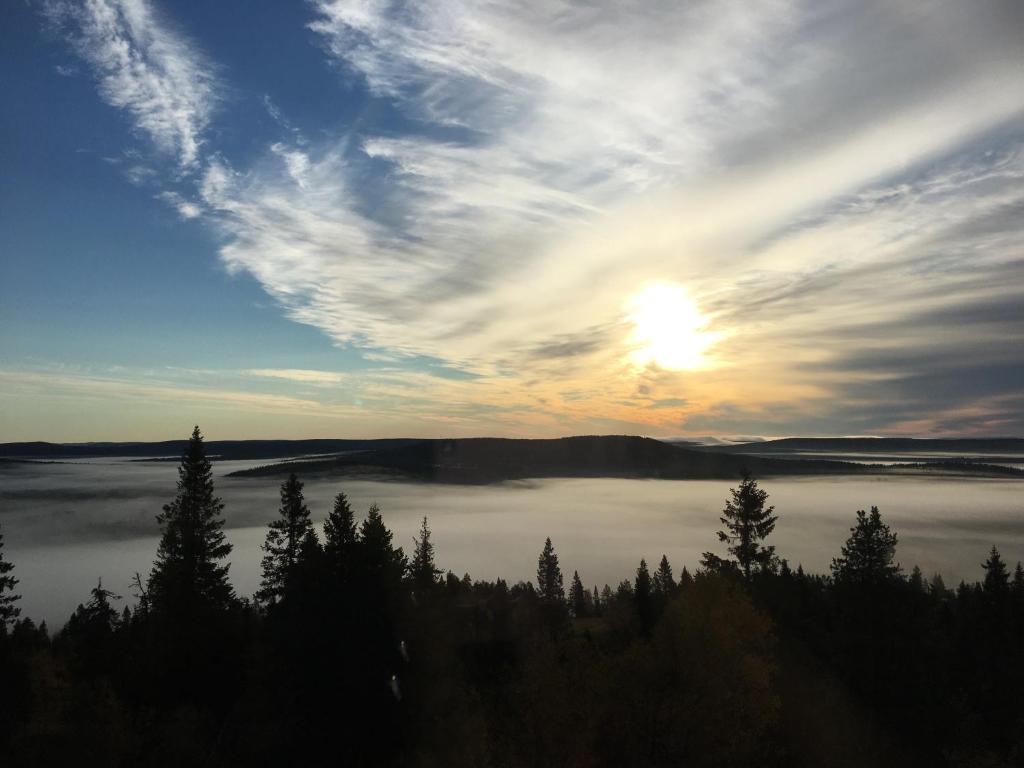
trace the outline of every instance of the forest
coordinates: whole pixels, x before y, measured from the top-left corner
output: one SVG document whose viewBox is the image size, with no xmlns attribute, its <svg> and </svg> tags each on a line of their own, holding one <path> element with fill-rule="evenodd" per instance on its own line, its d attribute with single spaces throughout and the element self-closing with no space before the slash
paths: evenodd
<svg viewBox="0 0 1024 768">
<path fill-rule="evenodd" d="M 898 563 L 898 537 L 877 508 L 851 512 L 849 538 L 836 552 L 828 573 L 812 575 L 775 552 L 770 536 L 786 515 L 769 504 L 769 493 L 747 472 L 727 494 L 719 520 L 720 550 L 678 570 L 659 552 L 639 562 L 633 579 L 598 588 L 560 563 L 554 541 L 538 542 L 536 582 L 479 581 L 442 569 L 426 517 L 411 553 L 395 545 L 380 508 L 357 513 L 339 492 L 319 534 L 296 474 L 281 484 L 279 515 L 267 526 L 260 590 L 250 599 L 235 594 L 228 575 L 231 549 L 202 436 L 197 426 L 181 457 L 177 490 L 156 518 L 162 534 L 151 573 L 135 575 L 133 595 L 115 595 L 98 582 L 62 628 L 53 632 L 18 611 L 18 564 L 5 558 L 0 530 L 0 764 L 7 766 L 91 765 L 102 766 L 594 766 L 955 766 L 985 768 L 1024 765 L 1024 568 L 1004 561 L 996 545 L 978 555 L 978 581 L 954 585 Z"/>
</svg>

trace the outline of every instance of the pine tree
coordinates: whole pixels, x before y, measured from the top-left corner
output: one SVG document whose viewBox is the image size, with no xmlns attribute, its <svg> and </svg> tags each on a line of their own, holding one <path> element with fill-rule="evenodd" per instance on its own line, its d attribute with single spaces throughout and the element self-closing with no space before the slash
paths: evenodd
<svg viewBox="0 0 1024 768">
<path fill-rule="evenodd" d="M 428 520 L 424 515 L 419 536 L 415 542 L 414 555 L 410 564 L 410 576 L 414 584 L 421 589 L 429 588 L 437 585 L 439 575 L 442 571 L 436 567 L 434 559 L 434 546 L 430 540 L 431 532 L 428 526 Z"/>
<path fill-rule="evenodd" d="M 936 572 L 933 576 L 928 586 L 928 591 L 930 596 L 935 599 L 942 600 L 949 599 L 950 593 L 945 584 L 941 574 Z"/>
<path fill-rule="evenodd" d="M 831 567 L 832 574 L 836 581 L 864 583 L 871 582 L 878 583 L 897 577 L 900 569 L 898 564 L 893 564 L 897 542 L 897 535 L 886 525 L 882 521 L 878 508 L 873 506 L 869 514 L 859 509 L 856 514 L 856 525 L 850 529 L 851 535 L 842 549 L 840 557 L 834 558 Z"/>
<path fill-rule="evenodd" d="M 663 555 L 658 568 L 653 578 L 653 587 L 655 593 L 662 596 L 666 596 L 672 593 L 676 587 L 672 569 L 666 555 Z"/>
<path fill-rule="evenodd" d="M 988 559 L 981 565 L 985 571 L 985 575 L 982 587 L 985 594 L 994 597 L 1001 597 L 1009 593 L 1009 576 L 1007 567 L 996 547 L 993 545 Z"/>
<path fill-rule="evenodd" d="M 353 512 L 345 494 L 339 492 L 335 498 L 333 508 L 324 523 L 324 553 L 330 569 L 339 580 L 345 580 L 353 565 L 352 561 L 358 540 L 357 529 Z"/>
<path fill-rule="evenodd" d="M 270 523 L 263 549 L 265 554 L 262 560 L 262 582 L 256 596 L 261 602 L 274 603 L 284 597 L 301 564 L 303 552 L 308 540 L 315 542 L 315 534 L 310 517 L 310 512 L 304 503 L 303 484 L 293 472 L 281 486 L 280 491 L 281 504 L 278 518 Z"/>
<path fill-rule="evenodd" d="M 569 606 L 573 616 L 577 618 L 582 618 L 588 615 L 588 596 L 577 571 L 574 571 L 574 575 L 570 589 L 568 598 Z"/>
<path fill-rule="evenodd" d="M 120 600 L 121 597 L 102 587 L 102 580 L 99 580 L 97 586 L 90 591 L 90 599 L 84 606 L 80 605 L 77 610 L 76 614 L 79 624 L 89 632 L 91 636 L 112 634 L 118 625 L 118 614 L 111 604 L 110 599 Z"/>
<path fill-rule="evenodd" d="M 207 610 L 225 610 L 234 603 L 234 594 L 227 577 L 230 564 L 217 564 L 231 553 L 232 546 L 226 541 L 221 514 L 224 504 L 215 496 L 211 465 L 205 455 L 202 436 L 197 425 L 194 429 L 181 461 L 176 496 L 157 517 L 162 533 L 156 561 L 148 581 L 148 596 L 151 607 L 158 612 L 183 617 Z"/>
<path fill-rule="evenodd" d="M 554 550 L 550 537 L 547 537 L 544 547 L 538 559 L 537 578 L 539 596 L 544 600 L 551 603 L 558 602 L 564 603 L 565 597 L 563 582 L 563 576 L 559 566 L 557 555 Z"/>
<path fill-rule="evenodd" d="M 20 609 L 15 606 L 15 602 L 20 599 L 19 595 L 13 594 L 13 589 L 19 582 L 10 574 L 14 567 L 13 563 L 5 560 L 3 555 L 4 537 L 0 529 L 0 633 L 4 632 L 7 624 L 14 621 L 20 613 Z"/>
<path fill-rule="evenodd" d="M 652 580 L 645 560 L 641 559 L 636 575 L 633 587 L 633 593 L 637 616 L 639 621 L 641 634 L 648 637 L 654 622 L 654 609 L 652 589 Z"/>
<path fill-rule="evenodd" d="M 777 518 L 773 506 L 764 507 L 768 494 L 761 489 L 749 473 L 745 473 L 739 487 L 731 490 L 731 498 L 727 501 L 720 519 L 725 529 L 717 533 L 720 542 L 727 544 L 727 551 L 734 557 L 735 561 L 724 560 L 710 552 L 704 553 L 703 562 L 705 567 L 712 570 L 738 566 L 744 577 L 748 580 L 753 572 L 771 570 L 774 560 L 774 546 L 765 546 L 762 542 L 773 532 Z"/>
<path fill-rule="evenodd" d="M 922 571 L 916 564 L 912 570 L 908 583 L 912 590 L 916 593 L 924 593 L 924 583 Z"/>
<path fill-rule="evenodd" d="M 402 548 L 395 548 L 392 543 L 393 535 L 384 523 L 379 507 L 374 503 L 368 511 L 367 517 L 360 526 L 359 543 L 362 564 L 365 568 L 367 574 L 393 582 L 401 579 L 406 569 L 406 559 Z"/>
</svg>

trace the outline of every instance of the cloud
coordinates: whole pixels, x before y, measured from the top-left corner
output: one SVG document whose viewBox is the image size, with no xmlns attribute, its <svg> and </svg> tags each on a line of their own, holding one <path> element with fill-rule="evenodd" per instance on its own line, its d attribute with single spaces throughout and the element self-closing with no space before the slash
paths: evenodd
<svg viewBox="0 0 1024 768">
<path fill-rule="evenodd" d="M 345 381 L 347 377 L 342 373 L 315 370 L 295 369 L 251 369 L 243 372 L 247 375 L 264 378 L 275 378 L 300 383 L 325 384 L 339 384 Z"/>
<path fill-rule="evenodd" d="M 83 3 L 53 2 L 47 5 L 48 14 L 66 33 L 74 49 L 93 69 L 102 98 L 109 104 L 130 113 L 137 129 L 144 134 L 161 150 L 176 157 L 182 169 L 194 168 L 199 160 L 204 132 L 210 121 L 218 100 L 218 88 L 212 65 L 145 0 L 89 0 Z"/>
<path fill-rule="evenodd" d="M 1024 15 L 1012 1 L 986 0 L 967 9 L 943 0 L 906 3 L 783 0 L 674 3 L 493 3 L 476 0 L 387 1 L 313 0 L 309 28 L 352 94 L 389 104 L 407 123 L 361 121 L 304 140 L 268 96 L 262 102 L 282 133 L 250 164 L 202 148 L 218 90 L 208 63 L 142 3 L 97 2 L 69 15 L 89 45 L 106 100 L 135 114 L 137 125 L 197 172 L 195 196 L 165 196 L 183 217 L 198 215 L 224 239 L 220 255 L 229 271 L 251 273 L 291 319 L 319 328 L 338 344 L 362 347 L 366 360 L 387 360 L 403 374 L 355 372 L 345 383 L 384 412 L 400 402 L 419 414 L 569 431 L 588 425 L 638 425 L 650 432 L 792 432 L 787 423 L 823 430 L 831 412 L 838 431 L 876 432 L 954 424 L 956 409 L 979 425 L 1002 423 L 1024 356 L 1012 308 L 1024 300 L 1019 252 L 1024 208 L 1024 92 L 1019 88 Z M 714 367 L 682 373 L 631 362 L 630 300 L 652 282 L 679 283 L 707 318 Z M 456 383 L 409 372 L 424 357 L 475 376 Z M 985 391 L 955 384 L 929 395 L 932 376 L 964 380 L 998 371 Z M 259 370 L 251 375 L 311 385 L 322 372 Z M 931 345 L 936 353 L 899 355 Z"/>
</svg>

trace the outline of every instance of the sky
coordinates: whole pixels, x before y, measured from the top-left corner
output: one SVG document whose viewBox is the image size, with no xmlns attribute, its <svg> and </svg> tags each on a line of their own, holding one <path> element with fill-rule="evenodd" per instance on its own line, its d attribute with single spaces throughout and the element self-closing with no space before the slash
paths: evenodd
<svg viewBox="0 0 1024 768">
<path fill-rule="evenodd" d="M 0 53 L 0 440 L 140 440 L 184 437 L 197 422 L 211 438 L 518 436 L 623 433 L 657 436 L 910 435 L 1023 435 L 1024 407 L 1024 4 L 1010 0 L 595 2 L 175 0 L 15 0 L 4 5 Z"/>
</svg>

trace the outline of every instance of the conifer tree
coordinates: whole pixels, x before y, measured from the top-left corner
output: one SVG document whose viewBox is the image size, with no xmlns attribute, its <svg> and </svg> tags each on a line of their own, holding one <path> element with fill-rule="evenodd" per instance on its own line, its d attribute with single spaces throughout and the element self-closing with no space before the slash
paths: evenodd
<svg viewBox="0 0 1024 768">
<path fill-rule="evenodd" d="M 919 593 L 924 591 L 924 583 L 922 571 L 916 564 L 912 570 L 909 578 L 908 583 L 912 590 Z"/>
<path fill-rule="evenodd" d="M 415 542 L 414 554 L 410 566 L 410 576 L 414 584 L 421 589 L 432 587 L 438 583 L 438 577 L 441 572 L 435 565 L 434 556 L 434 546 L 430 540 L 431 532 L 428 526 L 428 519 L 424 515 L 419 536 Z"/>
<path fill-rule="evenodd" d="M 564 603 L 565 597 L 562 573 L 559 566 L 557 555 L 554 550 L 550 537 L 547 537 L 543 549 L 538 559 L 537 577 L 538 585 L 538 592 L 541 599 L 551 603 L 557 602 Z"/>
<path fill-rule="evenodd" d="M 389 581 L 401 580 L 406 568 L 406 558 L 401 547 L 395 548 L 392 543 L 393 535 L 384 523 L 379 507 L 374 503 L 368 511 L 367 518 L 361 523 L 359 538 L 361 561 L 368 574 L 378 577 L 382 577 Z"/>
<path fill-rule="evenodd" d="M 946 588 L 942 575 L 936 572 L 933 576 L 928 586 L 928 591 L 931 597 L 941 600 L 945 600 L 949 598 L 951 592 Z"/>
<path fill-rule="evenodd" d="M 641 559 L 636 575 L 633 587 L 633 593 L 637 616 L 639 620 L 641 634 L 645 636 L 649 635 L 654 622 L 654 609 L 652 589 L 652 580 L 645 560 Z"/>
<path fill-rule="evenodd" d="M 207 610 L 225 610 L 234 603 L 234 594 L 227 577 L 229 564 L 218 564 L 231 553 L 232 546 L 226 541 L 221 513 L 224 505 L 215 495 L 211 464 L 206 458 L 201 431 L 196 426 L 180 462 L 176 496 L 157 517 L 162 533 L 156 561 L 148 581 L 148 602 L 153 609 L 164 614 L 181 617 Z"/>
<path fill-rule="evenodd" d="M 655 593 L 664 596 L 671 594 L 674 590 L 676 586 L 671 566 L 666 555 L 663 555 L 658 568 L 653 578 L 653 586 Z"/>
<path fill-rule="evenodd" d="M 120 596 L 102 587 L 102 580 L 99 580 L 97 586 L 90 591 L 90 600 L 84 605 L 79 605 L 68 626 L 69 630 L 73 625 L 85 632 L 89 638 L 94 639 L 98 637 L 112 634 L 118 624 L 118 614 L 111 604 L 110 599 L 121 600 Z"/>
<path fill-rule="evenodd" d="M 985 571 L 985 575 L 982 587 L 985 594 L 994 597 L 1001 597 L 1009 593 L 1009 576 L 1006 565 L 996 547 L 994 545 L 987 560 L 982 565 Z"/>
<path fill-rule="evenodd" d="M 574 576 L 571 585 L 568 598 L 569 606 L 573 616 L 577 618 L 584 618 L 588 613 L 587 593 L 579 576 L 578 571 L 574 571 Z"/>
<path fill-rule="evenodd" d="M 1022 563 L 1018 561 L 1015 568 L 1011 586 L 1011 591 L 1020 598 L 1024 598 L 1024 567 L 1022 567 Z"/>
<path fill-rule="evenodd" d="M 327 560 L 336 577 L 344 579 L 352 565 L 352 559 L 358 539 L 357 528 L 353 512 L 345 494 L 339 492 L 335 498 L 333 508 L 324 523 L 324 552 Z"/>
<path fill-rule="evenodd" d="M 592 591 L 591 602 L 592 608 L 595 615 L 600 616 L 603 608 L 602 599 L 596 584 L 595 584 Z"/>
<path fill-rule="evenodd" d="M 831 567 L 832 574 L 836 581 L 842 581 L 854 583 L 883 582 L 897 577 L 900 569 L 899 564 L 893 564 L 897 542 L 897 536 L 882 520 L 877 506 L 873 506 L 869 514 L 859 509 L 856 514 L 856 525 L 850 529 L 851 535 L 842 549 L 840 557 L 834 558 Z"/>
<path fill-rule="evenodd" d="M 4 631 L 8 623 L 15 621 L 21 610 L 15 606 L 15 602 L 20 599 L 19 595 L 13 594 L 14 587 L 18 584 L 18 580 L 11 574 L 14 564 L 4 559 L 3 551 L 4 541 L 2 530 L 0 530 L 0 634 Z"/>
<path fill-rule="evenodd" d="M 773 506 L 764 507 L 769 494 L 760 488 L 750 474 L 745 472 L 739 487 L 731 490 L 731 497 L 727 501 L 720 519 L 725 529 L 717 532 L 720 542 L 727 544 L 727 551 L 734 557 L 734 561 L 725 560 L 709 552 L 703 554 L 703 565 L 712 570 L 738 566 L 745 579 L 749 579 L 752 573 L 771 569 L 774 562 L 774 546 L 764 545 L 764 540 L 773 532 L 777 518 Z"/>
<path fill-rule="evenodd" d="M 263 602 L 274 603 L 284 597 L 301 564 L 304 548 L 316 541 L 309 510 L 304 502 L 303 485 L 293 472 L 281 486 L 279 516 L 269 524 L 265 542 L 262 547 L 265 553 L 262 562 L 262 582 L 256 597 Z"/>
</svg>

